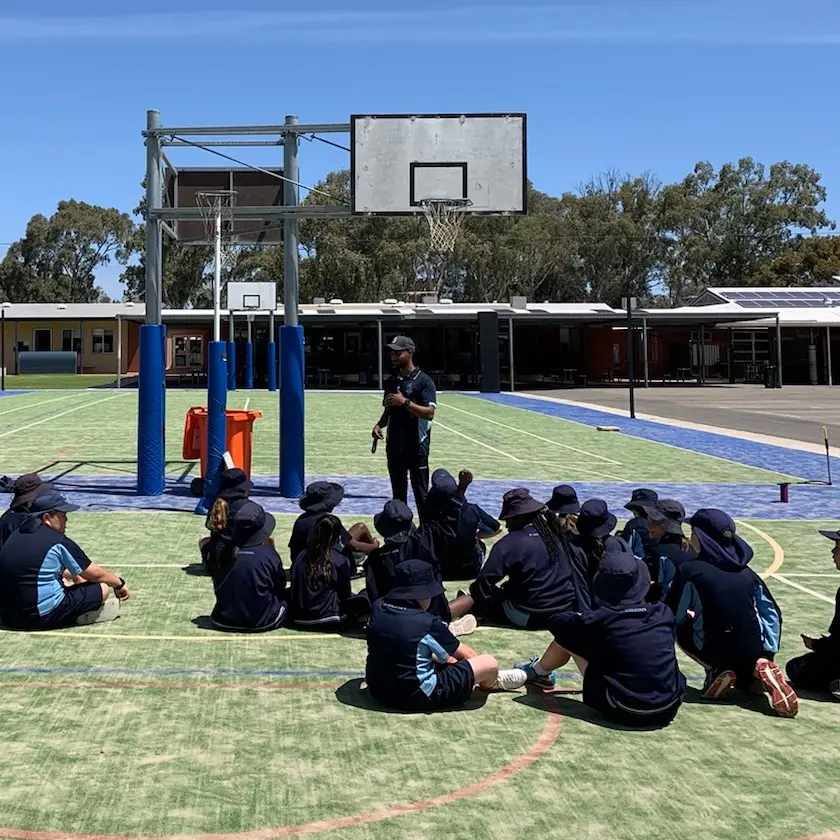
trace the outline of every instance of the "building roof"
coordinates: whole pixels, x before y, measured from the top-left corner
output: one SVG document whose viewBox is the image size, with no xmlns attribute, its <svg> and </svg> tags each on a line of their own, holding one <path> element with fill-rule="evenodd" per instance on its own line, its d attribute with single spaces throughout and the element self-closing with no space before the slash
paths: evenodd
<svg viewBox="0 0 840 840">
<path fill-rule="evenodd" d="M 782 326 L 832 326 L 840 324 L 840 287 L 709 287 L 687 308 L 720 309 L 725 306 L 734 312 L 740 311 L 753 327 L 766 324 L 766 318 L 775 321 L 777 312 Z M 757 324 L 754 320 L 757 316 L 761 319 Z"/>
<path fill-rule="evenodd" d="M 65 304 L 51 303 L 9 303 L 3 302 L 0 307 L 7 318 L 33 320 L 115 320 L 118 315 L 128 318 L 142 320 L 145 315 L 145 305 L 128 302 L 108 303 Z"/>
</svg>

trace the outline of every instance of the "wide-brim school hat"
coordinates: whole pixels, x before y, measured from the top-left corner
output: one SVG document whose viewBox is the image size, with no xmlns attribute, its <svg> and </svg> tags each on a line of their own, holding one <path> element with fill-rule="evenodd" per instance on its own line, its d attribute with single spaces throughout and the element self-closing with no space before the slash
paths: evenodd
<svg viewBox="0 0 840 840">
<path fill-rule="evenodd" d="M 618 541 L 611 541 L 601 558 L 598 569 L 593 579 L 593 594 L 598 601 L 609 606 L 628 606 L 643 603 L 651 585 L 650 573 L 646 564 L 636 558 L 628 548 Z"/>
<path fill-rule="evenodd" d="M 308 485 L 304 495 L 299 501 L 299 508 L 308 513 L 331 512 L 343 500 L 345 491 L 343 486 L 332 482 L 320 481 Z"/>
<path fill-rule="evenodd" d="M 617 524 L 617 518 L 609 510 L 606 502 L 600 499 L 592 499 L 583 503 L 577 521 L 578 532 L 583 535 L 599 538 L 605 538 L 614 532 Z"/>
<path fill-rule="evenodd" d="M 529 515 L 534 515 L 545 509 L 545 504 L 533 498 L 528 490 L 524 488 L 515 488 L 504 494 L 501 511 L 498 518 L 504 521 L 512 519 L 517 517 Z"/>
<path fill-rule="evenodd" d="M 683 536 L 682 523 L 685 517 L 685 508 L 679 501 L 671 499 L 662 499 L 645 507 L 645 512 L 649 520 L 656 522 L 669 534 Z"/>
<path fill-rule="evenodd" d="M 435 577 L 434 570 L 430 564 L 417 559 L 409 559 L 398 564 L 395 570 L 395 580 L 396 586 L 385 596 L 389 600 L 414 601 L 433 598 L 444 593 L 443 583 Z"/>
<path fill-rule="evenodd" d="M 658 501 L 658 495 L 655 490 L 644 488 L 638 488 L 632 492 L 630 501 L 624 505 L 624 508 L 631 511 L 638 510 L 645 511 L 645 505 L 654 503 Z"/>
<path fill-rule="evenodd" d="M 722 566 L 745 567 L 753 557 L 753 548 L 737 534 L 735 522 L 730 516 L 720 509 L 707 508 L 698 510 L 690 517 L 685 518 L 683 522 L 690 525 L 708 559 Z"/>
<path fill-rule="evenodd" d="M 568 485 L 559 485 L 553 489 L 551 497 L 546 506 L 553 512 L 559 515 L 579 514 L 581 507 L 577 494 L 574 488 Z"/>
<path fill-rule="evenodd" d="M 272 534 L 276 526 L 276 521 L 273 515 L 267 512 L 257 503 L 250 501 L 245 501 L 237 510 L 230 525 L 230 538 L 234 545 L 240 548 L 262 545 L 268 536 Z"/>
<path fill-rule="evenodd" d="M 413 514 L 410 508 L 403 501 L 394 499 L 387 502 L 382 511 L 374 516 L 374 526 L 380 535 L 386 538 L 405 532 L 411 529 L 413 521 Z"/>
<path fill-rule="evenodd" d="M 227 501 L 233 501 L 239 499 L 246 498 L 249 491 L 253 488 L 253 484 L 244 471 L 238 468 L 223 471 L 220 477 L 219 490 L 218 497 Z"/>
<path fill-rule="evenodd" d="M 827 538 L 836 542 L 840 542 L 840 530 L 819 530 L 819 534 Z"/>
<path fill-rule="evenodd" d="M 14 494 L 10 506 L 13 511 L 31 505 L 40 494 L 53 490 L 54 485 L 48 482 L 44 482 L 36 472 L 22 475 L 12 483 L 10 490 Z"/>
</svg>

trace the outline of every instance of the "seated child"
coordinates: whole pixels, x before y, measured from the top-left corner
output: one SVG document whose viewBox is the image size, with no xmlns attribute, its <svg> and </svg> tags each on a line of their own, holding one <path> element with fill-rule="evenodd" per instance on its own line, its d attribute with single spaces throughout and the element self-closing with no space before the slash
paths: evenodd
<svg viewBox="0 0 840 840">
<path fill-rule="evenodd" d="M 674 718 L 681 704 L 685 688 L 685 679 L 679 670 L 675 650 L 675 621 L 665 604 L 644 603 L 650 580 L 647 566 L 635 557 L 623 540 L 611 540 L 601 559 L 593 584 L 593 609 L 582 614 L 568 612 L 554 616 L 550 628 L 555 640 L 539 661 L 535 658 L 519 667 L 525 670 L 531 682 L 549 688 L 555 685 L 553 670 L 564 665 L 573 656 L 583 677 L 583 702 L 619 725 L 646 728 L 667 726 Z"/>
<path fill-rule="evenodd" d="M 556 524 L 558 532 L 562 534 L 577 534 L 576 524 L 581 508 L 575 489 L 569 485 L 558 485 L 553 489 L 551 497 L 546 506 L 556 517 Z"/>
<path fill-rule="evenodd" d="M 836 595 L 835 613 L 826 635 L 818 637 L 802 634 L 802 642 L 809 652 L 789 661 L 786 666 L 787 675 L 792 685 L 796 688 L 819 693 L 827 693 L 840 702 L 840 588 Z M 834 542 L 832 557 L 835 567 L 840 571 L 840 531 L 831 531 L 821 530 L 820 534 Z"/>
<path fill-rule="evenodd" d="M 372 617 L 367 629 L 367 645 L 366 682 L 371 695 L 381 704 L 397 710 L 427 712 L 457 708 L 467 702 L 477 686 L 485 690 L 515 690 L 524 685 L 527 675 L 521 670 L 500 671 L 495 659 L 488 655 L 479 655 L 459 641 L 441 620 L 427 612 L 431 599 L 443 593 L 443 586 L 428 563 L 411 558 L 397 567 L 397 585 L 387 597 L 374 603 Z"/>
<path fill-rule="evenodd" d="M 772 711 L 780 717 L 794 717 L 798 710 L 798 698 L 773 658 L 781 646 L 782 614 L 767 585 L 748 565 L 753 556 L 753 550 L 736 532 L 735 523 L 725 512 L 717 509 L 700 509 L 688 521 L 692 528 L 691 546 L 697 554 L 696 559 L 686 559 L 678 566 L 666 600 L 677 621 L 677 642 L 683 650 L 705 668 L 707 675 L 702 694 L 707 700 L 727 699 L 735 687 L 751 693 L 768 692 Z"/>
<path fill-rule="evenodd" d="M 357 597 L 355 605 L 351 585 L 351 574 L 350 561 L 338 548 L 343 530 L 340 520 L 331 514 L 326 514 L 317 521 L 310 534 L 307 549 L 296 557 L 292 565 L 289 604 L 290 618 L 295 625 L 302 628 L 337 629 L 354 625 L 369 611 L 366 607 L 359 611 L 360 603 Z"/>
<path fill-rule="evenodd" d="M 244 471 L 237 468 L 223 470 L 220 476 L 218 495 L 205 521 L 205 526 L 210 532 L 210 536 L 201 538 L 198 543 L 205 572 L 213 576 L 216 562 L 223 545 L 222 535 L 226 533 L 228 523 L 246 500 L 253 485 Z"/>
<path fill-rule="evenodd" d="M 617 526 L 617 518 L 609 511 L 606 501 L 599 499 L 591 499 L 584 502 L 575 520 L 576 533 L 570 534 L 564 542 L 573 568 L 578 611 L 589 609 L 592 604 L 591 588 L 601 557 L 605 550 L 606 542 Z"/>
<path fill-rule="evenodd" d="M 252 631 L 271 630 L 283 624 L 288 609 L 285 600 L 286 578 L 280 557 L 275 549 L 272 536 L 276 524 L 274 517 L 253 501 L 245 501 L 237 510 L 229 525 L 218 555 L 213 577 L 216 600 L 211 616 L 213 626 L 223 630 Z"/>
<path fill-rule="evenodd" d="M 295 521 L 289 543 L 290 556 L 291 562 L 306 549 L 310 535 L 317 521 L 326 514 L 330 513 L 340 504 L 344 497 L 344 487 L 336 483 L 321 481 L 309 485 L 304 496 L 299 500 L 299 505 L 303 512 Z M 342 529 L 340 550 L 347 556 L 351 563 L 352 573 L 356 573 L 356 554 L 366 555 L 378 547 L 379 543 L 371 534 L 365 523 L 358 523 L 351 526 L 349 530 Z"/>
<path fill-rule="evenodd" d="M 548 518 L 543 504 L 532 497 L 527 489 L 518 488 L 505 493 L 500 518 L 505 521 L 508 533 L 494 545 L 487 560 L 467 594 L 460 596 L 449 605 L 454 619 L 473 612 L 477 618 L 523 629 L 546 629 L 553 613 L 574 609 L 576 601 L 570 560 L 558 535 Z M 506 582 L 497 586 L 506 577 Z"/>
<path fill-rule="evenodd" d="M 621 535 L 634 551 L 637 557 L 643 557 L 651 547 L 653 541 L 649 532 L 645 506 L 654 503 L 658 500 L 658 494 L 653 489 L 639 488 L 632 492 L 631 499 L 624 507 L 632 513 L 633 517 L 627 521 L 622 530 Z"/>
<path fill-rule="evenodd" d="M 685 518 L 685 509 L 679 501 L 671 499 L 660 499 L 654 503 L 643 503 L 643 509 L 646 515 L 650 536 L 648 552 L 644 559 L 648 566 L 651 575 L 652 585 L 648 595 L 648 600 L 653 601 L 659 600 L 664 601 L 669 591 L 676 573 L 676 568 L 685 560 L 696 559 L 696 553 L 691 549 L 689 540 L 685 536 L 682 529 L 682 524 Z"/>
</svg>

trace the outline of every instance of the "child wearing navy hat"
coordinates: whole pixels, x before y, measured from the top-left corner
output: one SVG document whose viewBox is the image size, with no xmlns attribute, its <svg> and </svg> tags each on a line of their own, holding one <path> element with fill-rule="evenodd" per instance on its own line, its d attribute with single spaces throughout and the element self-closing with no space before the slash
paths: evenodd
<svg viewBox="0 0 840 840">
<path fill-rule="evenodd" d="M 691 546 L 697 554 L 696 559 L 686 559 L 678 566 L 666 602 L 675 614 L 678 627 L 677 638 L 680 647 L 706 669 L 707 675 L 702 693 L 706 699 L 727 699 L 734 687 L 753 693 L 768 692 L 772 711 L 780 717 L 794 717 L 799 709 L 797 696 L 773 658 L 780 648 L 782 615 L 767 585 L 748 565 L 753 556 L 753 550 L 736 532 L 735 522 L 723 511 L 716 509 L 700 509 L 686 522 L 692 526 Z"/>
<path fill-rule="evenodd" d="M 211 621 L 217 629 L 239 631 L 264 631 L 279 627 L 286 619 L 287 607 L 285 600 L 286 578 L 279 555 L 274 547 L 272 536 L 276 523 L 274 517 L 253 501 L 245 501 L 237 510 L 223 537 L 223 548 L 219 553 L 214 571 L 214 583 L 216 603 L 211 614 Z"/>
<path fill-rule="evenodd" d="M 577 609 L 582 611 L 591 607 L 592 601 L 591 590 L 594 577 L 605 549 L 606 543 L 617 526 L 617 518 L 609 510 L 606 502 L 601 499 L 591 499 L 584 502 L 576 518 L 576 533 L 568 536 L 569 554 L 573 568 L 575 585 L 577 596 Z"/>
<path fill-rule="evenodd" d="M 553 489 L 551 497 L 546 506 L 556 517 L 555 522 L 558 532 L 562 534 L 577 534 L 576 522 L 581 509 L 576 491 L 571 485 L 558 485 Z"/>
<path fill-rule="evenodd" d="M 499 518 L 505 521 L 508 533 L 494 545 L 486 562 L 470 587 L 469 594 L 462 595 L 450 604 L 453 617 L 457 618 L 470 613 L 491 622 L 523 629 L 545 629 L 552 614 L 574 608 L 576 601 L 571 564 L 563 544 L 550 521 L 544 504 L 533 498 L 527 489 L 517 488 L 505 493 Z M 507 582 L 497 586 L 506 577 Z"/>
<path fill-rule="evenodd" d="M 622 538 L 630 545 L 637 557 L 642 557 L 646 555 L 655 541 L 651 538 L 647 518 L 647 507 L 658 500 L 658 494 L 654 490 L 646 488 L 636 488 L 631 495 L 631 499 L 624 507 L 634 515 L 625 524 L 621 533 Z"/>
<path fill-rule="evenodd" d="M 840 589 L 837 590 L 835 601 L 835 613 L 827 634 L 817 637 L 805 634 L 801 636 L 804 645 L 809 652 L 787 662 L 786 669 L 788 679 L 795 688 L 820 693 L 827 693 L 840 702 Z M 821 535 L 833 541 L 832 559 L 836 568 L 840 571 L 840 530 L 819 530 Z"/>
<path fill-rule="evenodd" d="M 644 602 L 651 581 L 646 565 L 635 557 L 623 540 L 616 539 L 609 542 L 593 581 L 593 608 L 583 613 L 565 613 L 556 615 L 549 626 L 555 639 L 542 657 L 517 666 L 527 672 L 530 682 L 549 689 L 555 685 L 554 670 L 566 664 L 573 656 L 583 677 L 583 702 L 618 724 L 639 728 L 664 727 L 673 720 L 681 704 L 686 681 L 679 669 L 675 652 L 675 624 L 673 616 L 664 604 Z"/>
<path fill-rule="evenodd" d="M 443 586 L 428 563 L 413 558 L 400 564 L 396 569 L 397 584 L 386 597 L 374 603 L 372 617 L 367 629 L 366 683 L 371 695 L 380 703 L 390 708 L 405 711 L 431 712 L 457 708 L 468 702 L 476 686 L 486 690 L 515 690 L 524 686 L 527 676 L 522 670 L 500 671 L 494 657 L 477 653 L 459 641 L 441 620 L 427 612 L 433 598 L 442 594 Z"/>
<path fill-rule="evenodd" d="M 288 546 L 292 563 L 301 552 L 306 550 L 310 534 L 320 518 L 330 513 L 343 501 L 345 492 L 344 487 L 338 483 L 323 481 L 317 481 L 307 486 L 304 496 L 299 501 L 299 506 L 303 512 L 295 521 Z M 366 555 L 379 546 L 379 541 L 374 538 L 365 523 L 355 523 L 349 530 L 342 528 L 341 537 L 341 550 L 350 560 L 353 573 L 357 572 L 355 554 Z"/>
<path fill-rule="evenodd" d="M 26 521 L 30 514 L 30 507 L 38 496 L 53 489 L 53 483 L 44 482 L 37 473 L 30 473 L 19 476 L 15 481 L 4 475 L 0 481 L 0 492 L 10 492 L 14 495 L 8 509 L 0 517 L 0 549 L 11 534 Z"/>
<path fill-rule="evenodd" d="M 648 600 L 664 600 L 669 591 L 676 573 L 676 568 L 687 559 L 696 559 L 696 555 L 682 530 L 685 517 L 685 509 L 679 501 L 671 499 L 660 499 L 654 503 L 643 503 L 642 508 L 647 518 L 651 544 L 644 559 L 648 566 L 653 581 Z"/>
<path fill-rule="evenodd" d="M 237 511 L 248 498 L 253 485 L 245 472 L 239 468 L 223 469 L 220 477 L 218 494 L 205 520 L 205 525 L 211 536 L 200 538 L 199 545 L 202 563 L 206 572 L 213 576 L 217 560 L 224 543 L 222 538 Z"/>
</svg>

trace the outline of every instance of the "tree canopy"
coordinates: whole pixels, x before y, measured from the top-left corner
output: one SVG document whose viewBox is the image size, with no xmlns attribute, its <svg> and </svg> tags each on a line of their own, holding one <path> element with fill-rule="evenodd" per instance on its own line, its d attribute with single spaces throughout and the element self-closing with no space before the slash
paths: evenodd
<svg viewBox="0 0 840 840">
<path fill-rule="evenodd" d="M 619 302 L 628 291 L 646 303 L 682 304 L 708 285 L 820 285 L 840 273 L 840 237 L 826 234 L 836 226 L 823 209 L 827 194 L 818 172 L 805 164 L 782 161 L 768 167 L 747 157 L 718 167 L 702 161 L 679 183 L 663 184 L 651 173 L 634 176 L 608 171 L 583 183 L 575 190 L 554 198 L 528 184 L 529 213 L 522 217 L 468 217 L 453 253 L 442 255 L 430 252 L 428 226 L 423 218 L 371 217 L 301 221 L 300 300 L 322 297 L 355 301 L 415 297 L 425 293 L 473 301 L 503 301 L 518 293 L 532 300 Z M 51 218 L 36 214 L 0 263 L 0 294 L 9 301 L 96 301 L 103 295 L 96 281 L 96 271 L 115 260 L 124 265 L 121 277 L 127 299 L 143 300 L 145 231 L 142 201 L 132 215 L 71 200 L 61 202 Z M 166 239 L 163 246 L 163 299 L 167 308 L 207 307 L 211 300 L 212 249 L 186 245 Z M 243 248 L 226 271 L 226 279 L 283 281 L 283 247 Z M 350 172 L 342 170 L 329 173 L 305 199 L 305 204 L 349 203 Z"/>
</svg>

